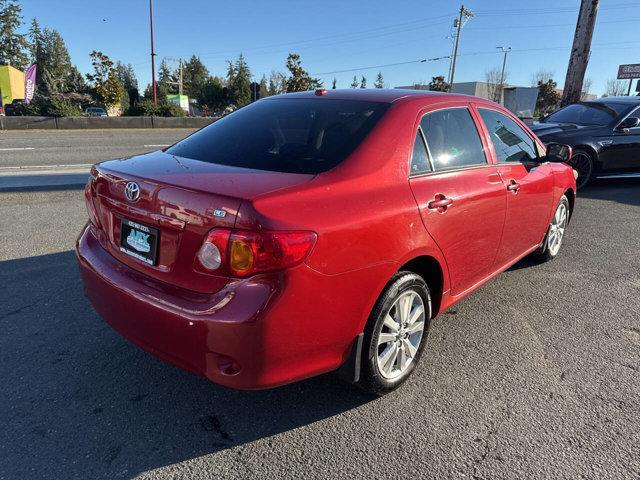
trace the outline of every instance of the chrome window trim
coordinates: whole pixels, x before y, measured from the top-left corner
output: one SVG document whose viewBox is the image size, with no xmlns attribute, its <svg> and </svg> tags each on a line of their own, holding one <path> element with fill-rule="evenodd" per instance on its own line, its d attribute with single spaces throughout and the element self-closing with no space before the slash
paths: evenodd
<svg viewBox="0 0 640 480">
<path fill-rule="evenodd" d="M 410 179 L 415 178 L 423 177 L 456 172 L 477 169 L 492 167 L 498 167 L 500 165 L 489 164 L 485 164 L 483 165 L 473 165 L 460 167 L 456 167 L 445 170 L 443 170 L 413 174 L 409 176 Z M 513 164 L 517 164 L 522 165 L 521 163 L 517 162 Z M 504 165 L 506 164 L 499 164 Z"/>
</svg>

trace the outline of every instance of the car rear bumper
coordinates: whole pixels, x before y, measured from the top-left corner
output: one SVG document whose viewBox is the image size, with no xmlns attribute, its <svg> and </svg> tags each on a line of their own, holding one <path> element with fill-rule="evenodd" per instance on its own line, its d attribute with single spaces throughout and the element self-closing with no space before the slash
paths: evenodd
<svg viewBox="0 0 640 480">
<path fill-rule="evenodd" d="M 123 264 L 105 251 L 88 225 L 78 239 L 76 250 L 86 294 L 96 310 L 115 330 L 145 350 L 179 367 L 204 376 L 216 383 L 239 389 L 258 389 L 276 386 L 337 369 L 346 359 L 360 327 L 356 310 L 364 312 L 367 307 L 354 305 L 346 307 L 347 317 L 334 316 L 322 289 L 331 290 L 331 285 L 344 289 L 343 281 L 351 284 L 358 279 L 349 275 L 343 279 L 322 275 L 303 264 L 284 273 L 258 275 L 248 279 L 230 281 L 224 288 L 213 294 L 198 293 L 178 288 L 151 278 Z M 286 283 L 287 294 L 282 293 Z"/>
</svg>

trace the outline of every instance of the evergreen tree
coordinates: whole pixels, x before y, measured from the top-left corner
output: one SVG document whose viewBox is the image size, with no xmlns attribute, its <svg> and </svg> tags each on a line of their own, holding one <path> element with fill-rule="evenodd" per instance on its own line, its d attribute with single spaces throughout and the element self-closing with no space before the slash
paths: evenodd
<svg viewBox="0 0 640 480">
<path fill-rule="evenodd" d="M 209 79 L 209 71 L 197 55 L 192 55 L 190 59 L 183 65 L 183 92 L 191 98 L 198 99 L 201 95 L 203 90 Z"/>
<path fill-rule="evenodd" d="M 36 87 L 38 95 L 48 97 L 73 93 L 85 93 L 86 85 L 82 76 L 72 62 L 66 44 L 58 31 L 47 28 L 42 28 L 36 19 L 33 19 L 28 33 L 31 49 L 31 58 L 38 66 L 36 78 Z"/>
<path fill-rule="evenodd" d="M 232 102 L 236 107 L 240 107 L 246 105 L 251 102 L 251 75 L 250 70 L 242 54 L 241 53 L 233 66 L 229 61 L 229 69 L 228 84 L 231 95 Z"/>
<path fill-rule="evenodd" d="M 125 65 L 122 62 L 118 61 L 115 66 L 115 71 L 117 76 L 127 93 L 129 104 L 132 105 L 138 102 L 139 100 L 138 82 L 131 64 Z"/>
<path fill-rule="evenodd" d="M 263 74 L 263 75 L 259 83 L 260 88 L 259 90 L 260 94 L 260 98 L 264 98 L 264 97 L 268 96 L 268 89 L 266 75 Z"/>
<path fill-rule="evenodd" d="M 175 86 L 176 77 L 170 68 L 166 60 L 167 59 L 163 59 L 159 67 L 158 74 L 158 79 L 156 87 L 157 91 L 158 92 L 162 92 L 162 96 L 164 97 L 168 94 L 174 94 L 179 93 L 176 84 Z M 160 95 L 159 93 L 156 94 Z"/>
<path fill-rule="evenodd" d="M 156 82 L 156 95 L 158 103 L 165 103 L 166 101 L 167 91 L 160 83 Z M 143 95 L 143 100 L 153 100 L 153 89 L 152 84 L 148 84 L 145 88 Z"/>
<path fill-rule="evenodd" d="M 384 82 L 383 77 L 381 72 L 378 72 L 376 79 L 376 80 L 374 83 L 374 87 L 380 89 L 384 88 Z"/>
<path fill-rule="evenodd" d="M 357 78 L 358 77 L 354 75 L 353 80 L 350 86 L 353 90 L 354 89 L 358 88 L 359 84 Z"/>
<path fill-rule="evenodd" d="M 29 65 L 29 44 L 26 35 L 18 33 L 18 29 L 22 26 L 22 10 L 20 5 L 13 0 L 0 0 L 0 64 L 7 64 L 19 69 L 23 70 Z"/>
<path fill-rule="evenodd" d="M 30 42 L 31 60 L 34 63 L 38 63 L 42 60 L 43 56 L 44 40 L 44 35 L 41 27 L 39 23 L 36 18 L 33 18 L 30 26 L 28 34 L 28 38 Z"/>
<path fill-rule="evenodd" d="M 205 83 L 200 95 L 197 99 L 200 106 L 209 114 L 219 113 L 223 111 L 229 104 L 231 102 L 229 89 L 223 85 L 223 81 L 217 77 L 209 77 Z"/>
<path fill-rule="evenodd" d="M 62 92 L 66 91 L 68 78 L 71 74 L 72 66 L 71 60 L 65 43 L 60 34 L 55 30 L 45 29 L 46 47 L 46 53 L 47 57 L 46 68 L 54 81 L 56 86 L 56 92 Z"/>
<path fill-rule="evenodd" d="M 433 91 L 448 92 L 450 87 L 450 85 L 445 81 L 444 76 L 434 76 L 428 86 L 429 90 Z"/>
<path fill-rule="evenodd" d="M 539 91 L 536 104 L 536 111 L 539 116 L 545 115 L 555 110 L 559 106 L 561 98 L 560 94 L 557 91 L 557 83 L 552 79 L 550 78 L 546 81 L 538 80 L 538 91 Z"/>
<path fill-rule="evenodd" d="M 66 87 L 68 93 L 86 93 L 87 87 L 84 78 L 76 66 L 72 66 L 69 74 L 67 78 L 67 82 Z"/>
<path fill-rule="evenodd" d="M 363 76 L 361 77 L 360 88 L 362 89 L 366 89 L 366 86 L 367 82 L 365 76 Z"/>
<path fill-rule="evenodd" d="M 307 71 L 301 66 L 301 62 L 299 54 L 295 53 L 290 53 L 287 59 L 286 66 L 290 73 L 290 75 L 287 79 L 286 84 L 286 92 L 292 92 L 305 91 L 321 87 L 322 83 L 319 79 L 311 77 Z"/>
</svg>

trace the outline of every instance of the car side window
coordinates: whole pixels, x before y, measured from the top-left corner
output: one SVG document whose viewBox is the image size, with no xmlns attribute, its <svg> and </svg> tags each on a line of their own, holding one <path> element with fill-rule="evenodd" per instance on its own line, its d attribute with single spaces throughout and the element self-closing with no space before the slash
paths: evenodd
<svg viewBox="0 0 640 480">
<path fill-rule="evenodd" d="M 411 163 L 411 174 L 417 174 L 432 171 L 429 163 L 427 150 L 419 126 L 414 142 Z"/>
<path fill-rule="evenodd" d="M 450 108 L 429 113 L 424 116 L 421 122 L 421 127 L 427 143 L 433 166 L 436 171 L 468 166 L 483 165 L 487 163 L 482 143 L 474 121 L 467 108 Z"/>
<path fill-rule="evenodd" d="M 479 112 L 486 126 L 493 144 L 498 163 L 513 162 L 526 162 L 535 160 L 537 157 L 537 151 L 534 140 L 514 121 L 507 116 L 494 110 L 480 108 Z"/>
</svg>

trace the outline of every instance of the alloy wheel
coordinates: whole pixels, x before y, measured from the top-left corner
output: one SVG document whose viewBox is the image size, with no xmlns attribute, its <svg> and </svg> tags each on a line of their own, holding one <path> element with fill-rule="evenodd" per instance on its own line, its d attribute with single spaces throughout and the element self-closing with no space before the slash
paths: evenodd
<svg viewBox="0 0 640 480">
<path fill-rule="evenodd" d="M 576 180 L 577 186 L 579 189 L 586 185 L 590 178 L 592 172 L 593 166 L 591 157 L 586 153 L 581 151 L 577 151 L 573 153 L 570 162 L 571 166 L 578 172 L 578 176 Z"/>
<path fill-rule="evenodd" d="M 402 376 L 407 372 L 417 353 L 425 330 L 425 306 L 422 298 L 416 291 L 408 290 L 398 297 L 385 317 L 378 334 L 377 365 L 381 375 L 387 379 L 396 379 Z"/>
<path fill-rule="evenodd" d="M 560 248 L 568 220 L 568 210 L 565 202 L 561 202 L 557 209 L 550 226 L 547 241 L 547 247 L 551 255 L 555 256 L 558 252 Z"/>
</svg>

